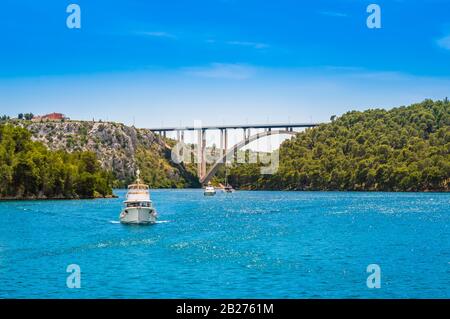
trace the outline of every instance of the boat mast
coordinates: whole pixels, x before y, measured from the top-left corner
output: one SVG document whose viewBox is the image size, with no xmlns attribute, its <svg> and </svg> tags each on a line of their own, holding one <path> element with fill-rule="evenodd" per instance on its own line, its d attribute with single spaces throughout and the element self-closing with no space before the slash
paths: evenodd
<svg viewBox="0 0 450 319">
<path fill-rule="evenodd" d="M 136 174 L 136 182 L 139 186 L 140 182 L 140 171 L 141 170 L 137 169 Z"/>
</svg>

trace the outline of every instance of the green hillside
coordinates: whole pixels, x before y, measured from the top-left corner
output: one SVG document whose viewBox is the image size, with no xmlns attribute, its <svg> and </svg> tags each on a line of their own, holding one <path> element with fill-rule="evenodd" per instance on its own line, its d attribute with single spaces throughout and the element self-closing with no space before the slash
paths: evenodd
<svg viewBox="0 0 450 319">
<path fill-rule="evenodd" d="M 406 107 L 395 108 L 391 110 L 375 109 L 362 112 L 351 111 L 332 122 L 301 133 L 291 140 L 284 142 L 280 148 L 280 165 L 277 173 L 270 176 L 260 176 L 258 164 L 236 165 L 231 170 L 230 182 L 236 187 L 251 189 L 327 190 L 407 191 L 450 191 L 450 103 L 446 98 L 443 102 L 429 100 Z"/>
<path fill-rule="evenodd" d="M 34 199 L 57 198 L 82 198 L 107 197 L 112 195 L 111 185 L 113 181 L 112 174 L 102 170 L 95 154 L 91 152 L 78 152 L 68 153 L 64 151 L 50 151 L 43 143 L 31 141 L 31 132 L 23 128 L 8 124 L 2 124 L 0 128 L 0 199 Z"/>
</svg>

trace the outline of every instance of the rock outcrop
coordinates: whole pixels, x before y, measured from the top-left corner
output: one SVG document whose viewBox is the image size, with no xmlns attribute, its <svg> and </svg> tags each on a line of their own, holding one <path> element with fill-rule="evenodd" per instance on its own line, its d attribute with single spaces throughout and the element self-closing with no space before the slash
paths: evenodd
<svg viewBox="0 0 450 319">
<path fill-rule="evenodd" d="M 137 168 L 144 166 L 144 176 L 153 176 L 152 181 L 148 181 L 152 187 L 186 187 L 193 186 L 195 178 L 182 167 L 171 163 L 166 141 L 149 130 L 130 127 L 120 123 L 79 121 L 43 122 L 18 121 L 18 125 L 25 127 L 32 133 L 32 139 L 43 143 L 52 150 L 65 150 L 69 152 L 78 151 L 91 151 L 97 154 L 103 168 L 112 171 L 120 183 L 124 185 L 134 179 Z M 159 182 L 164 179 L 164 183 Z"/>
</svg>

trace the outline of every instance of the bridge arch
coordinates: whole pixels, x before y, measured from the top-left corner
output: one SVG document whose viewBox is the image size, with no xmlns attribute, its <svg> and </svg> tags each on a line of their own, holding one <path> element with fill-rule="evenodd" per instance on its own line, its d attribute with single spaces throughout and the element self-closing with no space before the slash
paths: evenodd
<svg viewBox="0 0 450 319">
<path fill-rule="evenodd" d="M 295 135 L 299 132 L 288 130 L 275 130 L 273 131 L 269 130 L 267 131 L 261 132 L 253 135 L 236 144 L 228 150 L 227 150 L 225 154 L 218 159 L 208 171 L 205 176 L 201 176 L 200 179 L 201 184 L 205 184 L 209 182 L 213 177 L 221 166 L 225 164 L 227 158 L 232 157 L 236 151 L 240 149 L 254 141 L 264 137 L 275 135 Z"/>
</svg>

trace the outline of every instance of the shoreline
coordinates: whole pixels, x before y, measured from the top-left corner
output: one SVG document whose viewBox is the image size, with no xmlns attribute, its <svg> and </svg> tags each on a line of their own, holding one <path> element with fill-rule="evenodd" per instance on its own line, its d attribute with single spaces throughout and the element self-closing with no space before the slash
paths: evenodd
<svg viewBox="0 0 450 319">
<path fill-rule="evenodd" d="M 246 189 L 235 189 L 236 191 L 253 192 L 278 192 L 301 193 L 299 192 L 308 193 L 321 193 L 319 192 L 328 193 L 372 193 L 395 194 L 450 194 L 450 191 L 379 191 L 357 190 L 274 190 L 256 189 L 252 190 Z M 90 197 L 68 198 L 57 197 L 53 198 L 43 197 L 27 197 L 29 198 L 21 197 L 8 197 L 0 198 L 0 203 L 5 202 L 28 201 L 71 201 L 86 200 L 109 199 L 116 199 L 120 197 L 114 194 L 109 196 L 101 197 Z M 202 190 L 202 188 L 154 188 L 150 191 L 171 190 L 179 191 L 186 190 Z M 113 190 L 119 190 L 126 191 L 126 188 L 116 188 Z"/>
<path fill-rule="evenodd" d="M 77 197 L 72 198 L 56 197 L 0 197 L 0 204 L 1 202 L 14 201 L 62 201 L 81 200 L 85 200 L 106 199 L 113 199 L 118 198 L 118 196 L 114 194 L 112 195 L 101 197 Z"/>
<path fill-rule="evenodd" d="M 325 192 L 348 193 L 403 193 L 407 194 L 422 193 L 441 193 L 446 194 L 450 193 L 450 190 L 439 190 L 433 191 L 435 190 L 417 191 L 392 191 L 370 190 L 300 190 L 278 189 L 279 190 L 271 189 L 244 189 L 246 188 L 241 189 L 235 188 L 235 191 L 243 191 L 260 192 L 264 191 L 271 192 L 306 192 L 310 193 Z M 150 188 L 150 191 L 155 190 L 153 191 L 168 190 L 201 190 L 204 188 Z M 126 190 L 126 188 L 114 188 L 114 190 Z M 223 190 L 220 188 L 214 188 L 217 190 Z"/>
<path fill-rule="evenodd" d="M 275 191 L 292 192 L 312 192 L 310 193 L 317 192 L 333 192 L 346 193 L 350 192 L 359 193 L 450 193 L 450 190 L 434 190 L 412 191 L 394 191 L 372 190 L 298 190 L 282 189 L 278 190 L 270 189 L 237 189 L 235 188 L 236 191 L 272 191 L 277 192 Z"/>
</svg>

